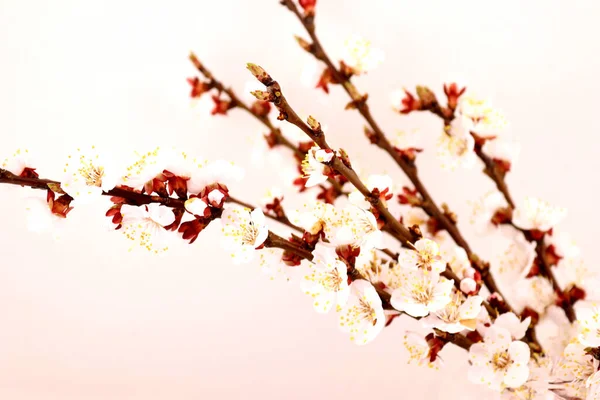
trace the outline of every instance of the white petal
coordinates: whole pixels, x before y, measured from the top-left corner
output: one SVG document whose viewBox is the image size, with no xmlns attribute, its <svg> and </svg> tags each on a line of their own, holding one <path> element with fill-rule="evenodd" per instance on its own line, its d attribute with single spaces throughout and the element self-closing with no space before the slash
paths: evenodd
<svg viewBox="0 0 600 400">
<path fill-rule="evenodd" d="M 186 200 L 185 205 L 185 209 L 189 212 L 196 215 L 203 216 L 205 211 L 207 207 L 207 205 L 202 199 L 195 197 Z"/>
<path fill-rule="evenodd" d="M 508 354 L 516 366 L 527 365 L 529 361 L 530 357 L 530 351 L 529 346 L 525 343 L 521 341 L 513 341 L 508 348 Z"/>
<path fill-rule="evenodd" d="M 523 385 L 527 380 L 529 376 L 529 370 L 528 365 L 524 364 L 516 365 L 509 366 L 504 377 L 504 382 L 507 387 L 513 388 L 517 388 Z"/>
</svg>

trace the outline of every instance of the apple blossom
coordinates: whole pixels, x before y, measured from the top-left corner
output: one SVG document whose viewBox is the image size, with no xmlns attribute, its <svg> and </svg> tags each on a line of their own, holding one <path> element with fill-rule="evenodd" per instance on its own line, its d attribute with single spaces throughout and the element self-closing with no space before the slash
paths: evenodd
<svg viewBox="0 0 600 400">
<path fill-rule="evenodd" d="M 485 138 L 495 138 L 504 131 L 507 126 L 507 121 L 503 114 L 497 110 L 493 108 L 491 104 L 486 100 L 482 99 L 478 99 L 470 95 L 462 95 L 458 103 L 457 114 L 463 117 L 469 118 L 473 123 L 471 131 L 475 133 L 480 137 Z"/>
<path fill-rule="evenodd" d="M 362 248 L 360 253 L 356 258 L 355 263 L 355 267 L 362 275 L 367 280 L 375 286 L 384 290 L 390 293 L 402 284 L 402 276 L 401 267 L 396 263 L 389 260 L 385 260 L 378 256 L 378 252 L 373 249 L 371 250 L 364 250 Z"/>
<path fill-rule="evenodd" d="M 519 142 L 513 139 L 503 136 L 503 137 L 491 140 L 487 140 L 482 147 L 482 150 L 486 155 L 494 160 L 498 160 L 502 161 L 508 170 L 516 163 L 520 154 L 521 146 Z"/>
<path fill-rule="evenodd" d="M 526 306 L 541 315 L 545 312 L 546 308 L 556 302 L 556 294 L 549 280 L 541 276 L 533 276 L 535 277 L 518 280 L 514 286 L 515 298 L 514 303 L 519 306 L 519 308 Z"/>
<path fill-rule="evenodd" d="M 529 376 L 529 371 L 528 364 L 530 357 L 530 350 L 526 343 L 519 341 L 513 341 L 509 331 L 503 328 L 493 326 L 485 333 L 483 342 L 474 344 L 470 347 L 469 354 L 469 358 L 471 365 L 468 372 L 469 380 L 474 383 L 479 384 L 485 384 L 493 390 L 500 391 L 505 387 L 514 388 L 518 388 L 526 382 Z"/>
<path fill-rule="evenodd" d="M 429 239 L 421 239 L 414 243 L 414 249 L 402 249 L 399 253 L 398 262 L 402 268 L 411 269 L 420 268 L 438 273 L 443 272 L 446 268 L 446 262 L 441 258 L 440 251 L 438 244 L 434 241 Z"/>
<path fill-rule="evenodd" d="M 350 286 L 350 294 L 348 300 L 345 305 L 341 306 L 339 317 L 339 324 L 341 329 L 350 334 L 350 340 L 355 343 L 361 345 L 368 343 L 376 337 L 381 331 L 385 324 L 385 316 L 380 297 L 372 284 L 365 280 L 360 279 L 352 282 Z"/>
<path fill-rule="evenodd" d="M 563 208 L 553 206 L 547 202 L 533 197 L 526 197 L 524 201 L 518 205 L 513 214 L 513 223 L 520 228 L 526 230 L 534 230 L 542 232 L 546 232 L 551 229 L 566 216 L 567 211 Z"/>
<path fill-rule="evenodd" d="M 52 233 L 54 238 L 56 239 L 60 237 L 60 232 L 65 221 L 65 219 L 53 213 L 51 208 L 46 200 L 42 198 L 32 197 L 27 197 L 24 202 L 26 214 L 26 222 L 28 230 L 37 233 L 44 233 L 48 232 Z"/>
<path fill-rule="evenodd" d="M 576 312 L 577 314 L 577 320 L 580 325 L 579 341 L 584 345 L 588 347 L 600 347 L 600 309 L 595 305 L 589 306 L 578 308 Z"/>
<path fill-rule="evenodd" d="M 438 370 L 442 364 L 442 359 L 437 354 L 432 358 L 430 346 L 425 338 L 417 333 L 413 332 L 405 332 L 403 343 L 405 348 L 409 353 L 408 363 L 415 363 L 420 366 L 426 365 L 430 368 Z"/>
<path fill-rule="evenodd" d="M 351 67 L 354 73 L 358 75 L 371 71 L 382 63 L 384 59 L 384 54 L 382 50 L 372 47 L 371 42 L 357 35 L 351 35 L 344 43 L 344 51 L 342 57 L 342 59 L 347 66 Z"/>
<path fill-rule="evenodd" d="M 402 275 L 403 281 L 401 286 L 393 291 L 391 301 L 392 306 L 399 311 L 403 311 L 414 317 L 422 317 L 427 315 L 431 312 L 442 310 L 451 300 L 451 295 L 453 287 L 453 281 L 440 277 L 437 273 L 428 271 L 421 269 L 415 270 L 404 270 Z"/>
<path fill-rule="evenodd" d="M 360 247 L 364 249 L 382 248 L 383 235 L 379 228 L 378 223 L 374 215 L 369 211 L 360 208 L 356 206 L 351 205 L 341 210 L 340 218 L 337 224 L 341 227 L 337 230 L 335 238 L 331 239 L 337 244 L 351 244 L 356 247 Z"/>
<path fill-rule="evenodd" d="M 135 244 L 151 252 L 156 253 L 163 252 L 168 250 L 168 241 L 170 233 L 164 227 L 172 223 L 175 219 L 173 212 L 169 208 L 155 203 L 142 206 L 135 206 L 124 204 L 121 208 L 123 234 Z"/>
<path fill-rule="evenodd" d="M 466 298 L 461 292 L 455 292 L 452 296 L 451 300 L 443 309 L 429 314 L 424 320 L 424 324 L 441 330 L 450 333 L 457 333 L 466 330 L 474 331 L 476 327 L 476 320 L 481 310 L 481 305 L 484 299 L 479 296 L 470 296 Z"/>
<path fill-rule="evenodd" d="M 8 157 L 2 162 L 1 167 L 5 169 L 18 176 L 20 176 L 25 173 L 29 171 L 35 173 L 34 162 L 32 156 L 27 149 L 18 149 L 9 157 Z"/>
<path fill-rule="evenodd" d="M 487 193 L 482 197 L 472 203 L 472 212 L 470 221 L 475 227 L 478 234 L 487 234 L 492 232 L 497 228 L 497 224 L 494 223 L 493 219 L 497 211 L 508 206 L 501 192 L 497 191 L 492 191 Z"/>
<path fill-rule="evenodd" d="M 69 155 L 69 161 L 64 168 L 65 178 L 61 185 L 62 189 L 77 201 L 88 202 L 92 199 L 101 197 L 103 191 L 108 191 L 116 186 L 119 176 L 112 160 L 100 154 L 93 145 L 91 148 L 77 149 L 77 153 L 73 156 Z"/>
<path fill-rule="evenodd" d="M 237 264 L 250 262 L 253 258 L 255 254 L 255 250 L 262 246 L 267 238 L 269 232 L 263 212 L 259 208 L 252 210 L 240 207 L 226 207 L 221 216 L 223 239 L 223 245 L 225 249 L 231 251 L 231 257 L 233 262 Z"/>
<path fill-rule="evenodd" d="M 318 185 L 327 181 L 328 177 L 325 173 L 328 168 L 324 163 L 331 161 L 335 153 L 329 151 L 323 150 L 316 146 L 309 149 L 302 163 L 302 169 L 304 176 L 308 179 L 304 186 L 309 187 Z"/>
<path fill-rule="evenodd" d="M 301 282 L 301 287 L 304 293 L 312 297 L 315 310 L 321 313 L 328 313 L 334 304 L 341 307 L 348 301 L 349 289 L 346 264 L 338 258 L 333 249 L 324 245 L 318 245 L 313 252 L 314 257 L 312 261 L 308 266 L 308 270 Z"/>
<path fill-rule="evenodd" d="M 531 322 L 531 318 L 529 317 L 525 318 L 522 322 L 515 314 L 511 312 L 507 312 L 498 316 L 495 320 L 493 326 L 498 328 L 502 328 L 506 330 L 510 333 L 513 340 L 520 340 L 525 336 L 526 332 L 529 327 Z"/>
<path fill-rule="evenodd" d="M 476 155 L 474 151 L 475 142 L 469 131 L 472 126 L 471 120 L 463 118 L 455 118 L 449 127 L 446 132 L 442 133 L 437 143 L 437 154 L 442 164 L 442 168 L 453 170 L 458 167 L 467 168 L 472 168 L 476 160 Z"/>
<path fill-rule="evenodd" d="M 562 379 L 567 390 L 568 395 L 581 398 L 586 398 L 588 388 L 596 385 L 595 375 L 600 365 L 599 361 L 585 351 L 585 346 L 575 340 L 564 349 L 563 357 L 559 362 L 557 369 L 557 375 Z"/>
</svg>

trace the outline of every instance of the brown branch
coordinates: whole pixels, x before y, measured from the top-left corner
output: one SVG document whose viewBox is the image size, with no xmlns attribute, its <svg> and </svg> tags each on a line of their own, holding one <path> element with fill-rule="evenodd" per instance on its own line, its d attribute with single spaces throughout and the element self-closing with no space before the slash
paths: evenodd
<svg viewBox="0 0 600 400">
<path fill-rule="evenodd" d="M 266 127 L 273 136 L 275 143 L 292 150 L 295 156 L 302 161 L 307 154 L 290 141 L 284 136 L 279 128 L 276 128 L 267 116 L 259 114 L 239 98 L 232 89 L 225 86 L 221 81 L 217 80 L 214 76 L 204 65 L 193 52 L 189 54 L 189 58 L 196 68 L 208 81 L 209 86 L 227 94 L 230 99 L 232 107 L 237 107 L 245 111 Z M 343 194 L 342 185 L 333 179 L 327 181 L 333 186 L 337 193 Z"/>
<path fill-rule="evenodd" d="M 465 250 L 475 269 L 481 273 L 482 279 L 490 292 L 502 294 L 489 270 L 489 265 L 478 257 L 472 250 L 453 221 L 438 207 L 419 177 L 416 165 L 413 161 L 405 159 L 397 152 L 373 117 L 367 103 L 367 96 L 361 94 L 351 81 L 351 78 L 335 66 L 323 48 L 316 34 L 313 14 L 304 16 L 299 10 L 293 0 L 282 0 L 281 3 L 294 13 L 307 31 L 312 41 L 306 49 L 316 58 L 324 63 L 334 76 L 335 81 L 341 84 L 352 100 L 352 108 L 356 108 L 366 121 L 373 131 L 373 140 L 376 145 L 390 155 L 410 180 L 423 199 L 422 209 L 430 216 L 436 219 L 440 224 L 450 235 L 457 245 Z"/>
<path fill-rule="evenodd" d="M 161 204 L 171 208 L 185 208 L 185 200 L 168 197 L 164 197 L 139 193 L 129 189 L 121 187 L 116 187 L 110 190 L 101 193 L 106 196 L 111 196 L 123 198 L 132 204 L 139 205 L 154 203 Z M 60 186 L 60 182 L 46 179 L 22 177 L 16 175 L 7 170 L 0 168 L 0 183 L 10 184 L 33 188 L 34 189 L 48 190 L 59 193 L 64 193 Z"/>
<path fill-rule="evenodd" d="M 264 243 L 266 248 L 278 248 L 292 252 L 304 259 L 311 261 L 313 260 L 313 255 L 308 251 L 298 246 L 282 237 L 277 235 L 269 231 L 269 235 Z M 473 342 L 465 336 L 460 334 L 450 334 L 436 329 L 436 334 L 448 342 L 452 343 L 468 351 Z M 385 309 L 392 309 L 390 305 L 391 295 L 380 288 L 375 288 L 383 304 Z M 352 267 L 349 267 L 348 275 L 351 280 L 356 280 L 361 279 L 366 280 L 359 271 Z M 415 319 L 420 319 L 410 316 L 409 314 L 401 313 Z"/>
<path fill-rule="evenodd" d="M 329 150 L 335 153 L 326 140 L 325 136 L 318 123 L 313 119 L 315 127 L 311 127 L 301 119 L 287 101 L 282 92 L 280 85 L 269 76 L 262 68 L 252 64 L 248 64 L 248 68 L 267 89 L 269 101 L 273 102 L 280 112 L 279 118 L 283 119 L 299 128 L 323 150 Z M 339 155 L 334 155 L 332 160 L 327 164 L 338 173 L 346 178 L 371 204 L 373 208 L 377 209 L 381 217 L 390 229 L 390 233 L 394 235 L 397 240 L 404 244 L 412 243 L 413 237 L 412 233 L 391 215 L 385 204 L 381 202 L 378 196 L 373 196 L 371 192 L 360 179 L 353 169 L 343 161 Z"/>
</svg>

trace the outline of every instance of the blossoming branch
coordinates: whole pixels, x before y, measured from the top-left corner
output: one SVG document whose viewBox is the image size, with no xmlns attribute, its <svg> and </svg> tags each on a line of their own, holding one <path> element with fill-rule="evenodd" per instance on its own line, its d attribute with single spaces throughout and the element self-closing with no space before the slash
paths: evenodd
<svg viewBox="0 0 600 400">
<path fill-rule="evenodd" d="M 232 111 L 244 110 L 265 130 L 262 158 L 279 153 L 278 165 L 286 162 L 297 172 L 290 182 L 295 189 L 286 194 L 275 188 L 256 206 L 235 191 L 245 172 L 231 161 L 201 159 L 177 149 L 154 148 L 135 155 L 124 168 L 95 147 L 77 149 L 64 163 L 62 177 L 39 177 L 37 165 L 26 150 L 18 150 L 1 163 L 0 183 L 32 188 L 34 193 L 25 199 L 28 226 L 32 231 L 57 233 L 74 207 L 90 207 L 105 214 L 108 221 L 131 245 L 153 253 L 165 253 L 174 239 L 201 243 L 207 226 L 218 223 L 224 249 L 235 264 L 258 263 L 269 276 L 293 282 L 309 297 L 316 312 L 336 314 L 339 328 L 358 346 L 372 342 L 388 325 L 400 326 L 404 318 L 418 319 L 428 333 L 404 332 L 403 341 L 411 362 L 440 369 L 444 347 L 456 346 L 466 350 L 469 380 L 509 399 L 600 398 L 600 310 L 595 304 L 597 279 L 583 264 L 580 250 L 559 226 L 567 211 L 532 196 L 516 203 L 505 180 L 519 154 L 519 143 L 509 135 L 505 116 L 488 101 L 472 97 L 466 88 L 454 83 L 443 84 L 443 97 L 425 86 L 393 91 L 391 98 L 398 115 L 425 111 L 442 121 L 435 151 L 443 168 L 455 170 L 480 166 L 497 188 L 474 202 L 471 221 L 480 235 L 504 235 L 512 241 L 501 259 L 490 263 L 479 256 L 457 224 L 458 216 L 445 204 L 434 200 L 418 172 L 419 153 L 429 150 L 420 145 L 418 133 L 407 133 L 393 137 L 385 133 L 370 111 L 368 95 L 360 91 L 354 82 L 383 62 L 384 54 L 358 35 L 345 41 L 342 59 L 331 58 L 318 39 L 315 21 L 318 8 L 315 0 L 281 0 L 281 4 L 296 16 L 305 33 L 295 37 L 300 47 L 322 64 L 323 69 L 314 82 L 314 89 L 328 93 L 340 86 L 349 97 L 346 110 L 355 110 L 364 118 L 366 140 L 390 156 L 412 185 L 398 187 L 388 174 L 364 175 L 354 168 L 352 154 L 331 145 L 323 125 L 313 115 L 300 116 L 280 84 L 258 64 L 246 64 L 254 78 L 241 97 L 221 81 L 192 53 L 189 58 L 199 75 L 188 78 L 193 101 L 210 98 L 212 115 L 229 116 Z M 293 210 L 284 199 L 297 195 L 309 199 L 304 207 Z M 112 203 L 107 210 L 98 200 L 105 197 Z"/>
</svg>

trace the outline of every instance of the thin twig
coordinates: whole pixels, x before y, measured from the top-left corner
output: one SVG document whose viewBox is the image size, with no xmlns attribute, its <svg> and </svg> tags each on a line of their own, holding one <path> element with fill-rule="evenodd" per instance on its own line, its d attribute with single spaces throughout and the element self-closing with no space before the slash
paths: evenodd
<svg viewBox="0 0 600 400">
<path fill-rule="evenodd" d="M 304 16 L 297 7 L 293 0 L 281 0 L 282 4 L 295 14 L 302 24 L 312 40 L 308 50 L 316 58 L 324 63 L 334 76 L 335 80 L 341 84 L 352 100 L 352 108 L 356 108 L 371 128 L 374 134 L 374 143 L 389 154 L 410 180 L 423 199 L 421 207 L 427 214 L 437 220 L 440 224 L 449 234 L 458 246 L 462 247 L 466 252 L 474 267 L 481 275 L 485 285 L 491 292 L 501 294 L 501 292 L 489 270 L 489 264 L 480 259 L 471 249 L 469 245 L 453 221 L 439 208 L 418 176 L 417 168 L 414 162 L 404 158 L 397 152 L 373 117 L 367 103 L 367 96 L 361 94 L 351 81 L 350 77 L 343 74 L 333 63 L 323 48 L 316 33 L 313 15 Z"/>
</svg>

